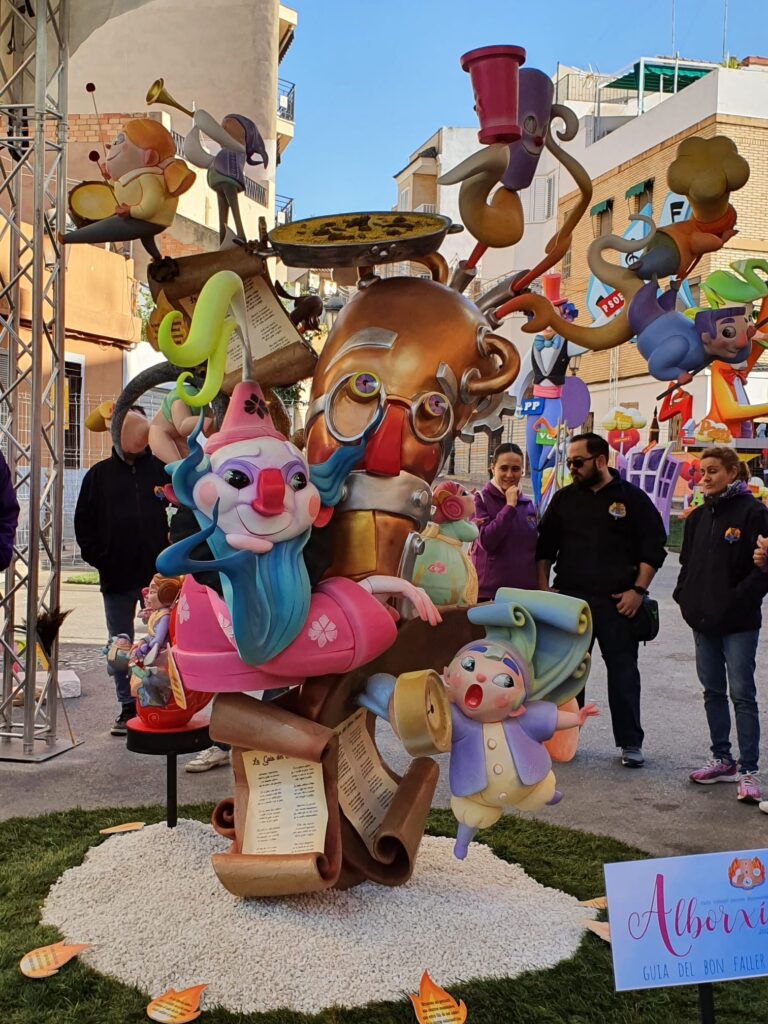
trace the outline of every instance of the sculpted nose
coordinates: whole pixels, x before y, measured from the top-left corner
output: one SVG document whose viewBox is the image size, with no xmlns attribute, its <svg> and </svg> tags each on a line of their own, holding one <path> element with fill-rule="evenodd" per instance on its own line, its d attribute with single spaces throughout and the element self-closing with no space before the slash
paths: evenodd
<svg viewBox="0 0 768 1024">
<path fill-rule="evenodd" d="M 364 459 L 360 468 L 373 475 L 384 476 L 398 476 L 401 470 L 401 458 L 406 411 L 399 406 L 389 405 L 382 422 L 367 443 Z"/>
<path fill-rule="evenodd" d="M 258 475 L 256 496 L 251 503 L 252 508 L 262 516 L 272 516 L 280 514 L 284 508 L 285 485 L 281 471 L 274 468 L 266 468 Z"/>
</svg>

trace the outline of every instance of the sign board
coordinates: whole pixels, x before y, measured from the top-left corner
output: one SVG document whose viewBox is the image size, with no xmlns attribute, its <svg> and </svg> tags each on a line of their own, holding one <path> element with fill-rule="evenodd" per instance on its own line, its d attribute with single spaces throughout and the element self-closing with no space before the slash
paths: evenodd
<svg viewBox="0 0 768 1024">
<path fill-rule="evenodd" d="M 627 862 L 604 865 L 616 991 L 708 983 L 768 975 L 768 885 L 766 881 L 768 850 L 764 849 Z"/>
<path fill-rule="evenodd" d="M 544 399 L 540 397 L 524 398 L 520 406 L 520 415 L 524 416 L 541 415 L 544 410 Z"/>
</svg>

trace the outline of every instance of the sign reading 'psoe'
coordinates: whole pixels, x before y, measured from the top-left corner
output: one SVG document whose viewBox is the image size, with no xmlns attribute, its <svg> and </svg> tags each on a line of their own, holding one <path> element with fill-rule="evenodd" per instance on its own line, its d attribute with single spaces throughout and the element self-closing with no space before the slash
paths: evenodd
<svg viewBox="0 0 768 1024">
<path fill-rule="evenodd" d="M 768 849 L 648 860 L 604 865 L 616 991 L 715 982 L 768 975 L 768 885 L 766 881 Z"/>
</svg>

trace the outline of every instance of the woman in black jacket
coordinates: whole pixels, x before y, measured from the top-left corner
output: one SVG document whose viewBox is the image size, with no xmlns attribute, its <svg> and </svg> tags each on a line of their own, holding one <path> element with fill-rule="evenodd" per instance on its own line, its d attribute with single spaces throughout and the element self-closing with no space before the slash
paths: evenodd
<svg viewBox="0 0 768 1024">
<path fill-rule="evenodd" d="M 739 800 L 756 804 L 760 799 L 758 764 L 760 732 L 754 675 L 756 650 L 761 622 L 761 603 L 768 590 L 768 575 L 756 567 L 752 559 L 758 536 L 768 533 L 768 510 L 752 496 L 746 484 L 739 480 L 739 459 L 732 448 L 706 448 L 700 461 L 704 501 L 686 520 L 680 560 L 681 568 L 674 598 L 680 606 L 683 617 L 694 633 L 697 673 L 704 689 L 704 700 L 711 741 L 712 758 L 689 776 L 693 783 L 737 782 Z M 738 766 L 731 755 L 729 693 L 734 710 L 739 751 Z"/>
</svg>

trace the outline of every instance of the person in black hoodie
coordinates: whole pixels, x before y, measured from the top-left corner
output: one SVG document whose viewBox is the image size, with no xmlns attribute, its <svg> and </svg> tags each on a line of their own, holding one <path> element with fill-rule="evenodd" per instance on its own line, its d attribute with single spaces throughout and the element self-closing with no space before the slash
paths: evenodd
<svg viewBox="0 0 768 1024">
<path fill-rule="evenodd" d="M 158 555 L 168 544 L 168 526 L 164 501 L 159 501 L 154 489 L 170 482 L 164 464 L 147 449 L 142 453 L 120 457 L 114 448 L 110 457 L 92 466 L 83 479 L 76 506 L 74 522 L 76 539 L 84 560 L 98 570 L 109 638 L 123 632 L 133 639 L 135 616 L 142 589 L 147 586 L 156 571 L 155 562 Z M 126 735 L 126 721 L 135 716 L 135 699 L 131 696 L 129 674 L 115 671 L 114 678 L 120 712 L 111 729 L 112 735 Z"/>
<path fill-rule="evenodd" d="M 761 603 L 768 590 L 768 576 L 753 564 L 753 555 L 759 536 L 768 534 L 768 510 L 752 496 L 746 484 L 739 479 L 739 458 L 732 448 L 707 448 L 700 457 L 701 487 L 705 502 L 691 513 L 685 523 L 678 582 L 673 595 L 694 635 L 697 673 L 703 687 L 705 709 L 710 733 L 712 758 L 688 777 L 695 783 L 737 782 L 737 799 L 750 803 L 760 802 L 758 767 L 760 732 L 754 675 L 756 651 L 761 623 Z M 729 695 L 734 708 L 739 754 L 738 766 L 731 755 Z"/>
</svg>

